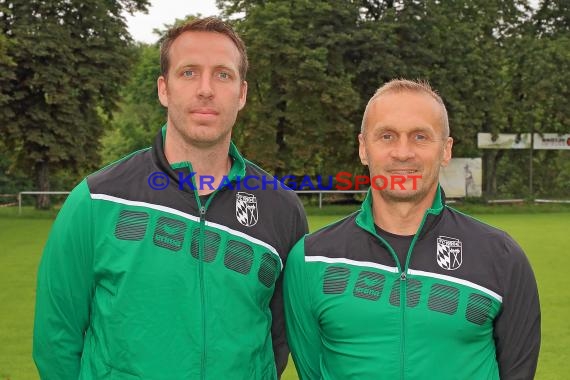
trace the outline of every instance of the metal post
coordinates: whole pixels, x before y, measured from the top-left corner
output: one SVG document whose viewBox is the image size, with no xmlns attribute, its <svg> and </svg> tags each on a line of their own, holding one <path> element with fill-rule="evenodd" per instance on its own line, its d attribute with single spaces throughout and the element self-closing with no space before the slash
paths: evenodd
<svg viewBox="0 0 570 380">
<path fill-rule="evenodd" d="M 18 196 L 18 215 L 21 215 L 22 201 L 21 191 L 20 193 L 19 191 Z"/>
<path fill-rule="evenodd" d="M 530 148 L 529 169 L 529 194 L 531 200 L 533 197 L 533 160 L 534 140 L 534 128 L 531 128 L 531 141 Z"/>
<path fill-rule="evenodd" d="M 319 207 L 321 210 L 322 206 L 322 192 L 319 192 Z"/>
</svg>

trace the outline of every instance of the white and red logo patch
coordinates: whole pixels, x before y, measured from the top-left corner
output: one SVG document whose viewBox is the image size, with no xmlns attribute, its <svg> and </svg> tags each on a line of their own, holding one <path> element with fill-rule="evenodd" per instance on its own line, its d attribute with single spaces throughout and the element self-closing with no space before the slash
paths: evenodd
<svg viewBox="0 0 570 380">
<path fill-rule="evenodd" d="M 243 225 L 247 227 L 251 227 L 255 225 L 258 221 L 258 215 L 257 200 L 255 195 L 242 192 L 238 192 L 236 195 L 236 217 L 239 222 Z"/>
<path fill-rule="evenodd" d="M 456 270 L 461 266 L 462 262 L 462 243 L 459 239 L 443 236 L 439 236 L 437 239 L 437 262 L 440 267 L 446 270 Z"/>
</svg>

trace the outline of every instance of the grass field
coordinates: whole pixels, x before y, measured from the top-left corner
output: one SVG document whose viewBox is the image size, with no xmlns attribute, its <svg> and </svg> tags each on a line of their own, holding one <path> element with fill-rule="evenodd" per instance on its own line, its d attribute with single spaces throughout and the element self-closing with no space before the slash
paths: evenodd
<svg viewBox="0 0 570 380">
<path fill-rule="evenodd" d="M 516 239 L 526 252 L 534 268 L 539 287 L 542 310 L 542 345 L 536 379 L 544 380 L 567 379 L 570 371 L 570 278 L 565 271 L 570 265 L 570 253 L 567 247 L 570 240 L 570 211 L 566 206 L 564 212 L 543 212 L 539 209 L 503 208 L 497 213 L 497 208 L 478 207 L 470 211 L 482 221 L 504 229 Z M 0 209 L 0 237 L 3 245 L 0 251 L 0 380 L 27 380 L 38 379 L 31 357 L 31 338 L 33 318 L 35 275 L 42 248 L 52 222 L 53 212 L 39 213 L 26 210 L 23 216 L 17 216 L 15 209 Z M 322 210 L 308 208 L 311 231 L 321 227 L 354 210 L 356 206 L 348 207 L 329 207 Z M 298 379 L 291 362 L 282 379 L 287 380 Z M 556 208 L 547 208 L 551 211 Z"/>
</svg>

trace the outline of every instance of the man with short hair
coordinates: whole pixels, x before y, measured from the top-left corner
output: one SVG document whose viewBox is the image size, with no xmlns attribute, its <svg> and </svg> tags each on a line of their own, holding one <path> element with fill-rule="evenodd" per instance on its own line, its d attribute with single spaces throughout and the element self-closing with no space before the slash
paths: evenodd
<svg viewBox="0 0 570 380">
<path fill-rule="evenodd" d="M 284 285 L 287 332 L 294 361 L 301 379 L 343 380 L 348 379 L 477 379 L 532 380 L 536 368 L 540 342 L 540 310 L 536 282 L 527 258 L 513 239 L 504 232 L 484 224 L 447 206 L 444 193 L 438 183 L 439 169 L 450 162 L 453 139 L 449 135 L 447 114 L 443 101 L 426 83 L 395 79 L 381 87 L 367 104 L 359 137 L 359 155 L 362 163 L 368 166 L 371 178 L 406 177 L 403 186 L 372 186 L 359 211 L 300 240 L 289 255 Z"/>
<path fill-rule="evenodd" d="M 288 354 L 284 325 L 281 273 L 289 250 L 308 230 L 302 205 L 295 194 L 282 188 L 271 176 L 242 157 L 231 141 L 231 134 L 238 112 L 245 105 L 247 90 L 247 58 L 243 42 L 230 26 L 215 17 L 192 21 L 169 31 L 161 44 L 161 75 L 158 79 L 158 97 L 168 110 L 166 125 L 159 131 L 152 147 L 132 154 L 87 177 L 70 194 L 56 220 L 45 248 L 38 274 L 34 335 L 34 359 L 42 379 L 72 380 L 83 379 L 277 379 L 286 366 Z"/>
</svg>

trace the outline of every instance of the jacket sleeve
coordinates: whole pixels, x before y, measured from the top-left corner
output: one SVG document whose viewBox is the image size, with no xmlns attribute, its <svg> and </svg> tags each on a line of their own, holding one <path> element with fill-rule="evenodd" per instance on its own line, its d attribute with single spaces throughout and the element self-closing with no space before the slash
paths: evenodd
<svg viewBox="0 0 570 380">
<path fill-rule="evenodd" d="M 270 303 L 270 308 L 272 315 L 272 321 L 271 332 L 276 366 L 278 377 L 280 377 L 287 365 L 289 353 L 289 347 L 287 341 L 285 329 L 285 316 L 283 302 L 283 275 L 280 275 L 276 283 L 274 293 Z M 295 215 L 295 221 L 286 227 L 291 230 L 287 251 L 289 251 L 297 241 L 303 237 L 308 231 L 308 226 L 306 216 L 302 205 L 298 199 L 297 209 Z M 286 260 L 284 262 L 286 268 Z"/>
<path fill-rule="evenodd" d="M 285 319 L 283 307 L 283 276 L 280 276 L 275 285 L 274 295 L 273 296 L 270 303 L 270 308 L 272 315 L 272 322 L 271 331 L 273 348 L 277 372 L 279 379 L 287 366 L 289 352 L 289 348 L 287 343 L 285 331 Z"/>
<path fill-rule="evenodd" d="M 284 293 L 287 335 L 297 372 L 301 380 L 320 379 L 321 340 L 319 330 L 318 319 L 314 314 L 312 306 L 311 291 L 315 289 L 311 282 L 311 274 L 307 272 L 306 268 L 304 246 L 305 248 L 305 239 L 301 239 L 289 254 L 288 263 L 285 271 L 284 288 Z"/>
<path fill-rule="evenodd" d="M 541 317 L 538 292 L 535 278 L 529 262 L 521 248 L 507 235 L 505 245 L 507 254 L 502 264 L 505 269 L 505 287 L 503 291 L 503 302 L 501 312 L 495 320 L 494 333 L 500 376 L 501 380 L 533 380 L 536 369 L 540 345 L 541 335 L 540 329 Z"/>
<path fill-rule="evenodd" d="M 56 219 L 49 235 L 38 270 L 33 341 L 33 356 L 41 379 L 77 380 L 79 376 L 84 334 L 88 326 L 92 293 L 93 272 L 92 267 L 92 243 L 91 230 L 92 226 L 91 201 L 86 179 L 74 189 L 65 202 Z"/>
</svg>

